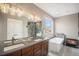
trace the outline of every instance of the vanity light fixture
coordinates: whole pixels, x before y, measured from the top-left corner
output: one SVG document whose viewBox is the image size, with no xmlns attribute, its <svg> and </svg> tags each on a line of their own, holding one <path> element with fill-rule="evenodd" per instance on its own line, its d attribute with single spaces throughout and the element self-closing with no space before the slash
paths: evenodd
<svg viewBox="0 0 79 59">
<path fill-rule="evenodd" d="M 1 12 L 6 13 L 8 13 L 9 5 L 7 4 L 0 3 L 0 8 Z"/>
<path fill-rule="evenodd" d="M 35 22 L 40 21 L 41 21 L 40 17 L 36 15 L 35 16 L 35 12 L 34 14 L 28 13 L 27 13 L 22 9 L 12 4 L 4 3 L 0 3 L 0 8 L 1 12 L 6 13 L 4 14 L 9 14 L 15 16 L 22 17 L 20 16 L 28 17 L 28 19 Z"/>
<path fill-rule="evenodd" d="M 20 8 L 16 7 L 15 5 L 4 3 L 0 3 L 0 8 L 1 12 L 6 13 L 4 14 L 16 15 L 20 17 L 23 16 L 23 12 L 25 12 Z"/>
<path fill-rule="evenodd" d="M 18 8 L 17 8 L 16 12 L 17 16 L 21 17 L 24 13 L 24 11 Z"/>
<path fill-rule="evenodd" d="M 54 13 L 58 15 L 60 13 L 57 11 Z"/>
<path fill-rule="evenodd" d="M 15 11 L 16 13 L 16 8 L 13 6 L 12 5 L 9 9 L 10 13 L 9 11 L 10 15 L 15 15 L 16 14 Z"/>
</svg>

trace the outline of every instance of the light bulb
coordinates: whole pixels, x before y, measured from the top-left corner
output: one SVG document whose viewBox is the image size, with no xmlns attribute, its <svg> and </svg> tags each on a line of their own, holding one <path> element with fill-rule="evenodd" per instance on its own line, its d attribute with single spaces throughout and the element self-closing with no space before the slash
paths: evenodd
<svg viewBox="0 0 79 59">
<path fill-rule="evenodd" d="M 12 6 L 10 9 L 10 13 L 11 15 L 15 15 L 16 12 L 15 7 Z"/>
</svg>

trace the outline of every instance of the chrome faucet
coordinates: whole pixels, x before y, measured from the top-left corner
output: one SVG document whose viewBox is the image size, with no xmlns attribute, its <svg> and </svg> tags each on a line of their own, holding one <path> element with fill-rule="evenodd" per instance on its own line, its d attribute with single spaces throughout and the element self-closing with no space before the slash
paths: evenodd
<svg viewBox="0 0 79 59">
<path fill-rule="evenodd" d="M 16 40 L 13 36 L 12 38 L 12 43 L 13 45 L 15 40 Z"/>
</svg>

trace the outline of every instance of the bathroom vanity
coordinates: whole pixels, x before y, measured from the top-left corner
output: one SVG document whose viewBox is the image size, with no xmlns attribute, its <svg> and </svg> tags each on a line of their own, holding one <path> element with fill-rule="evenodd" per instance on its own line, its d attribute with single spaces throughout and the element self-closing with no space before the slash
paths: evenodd
<svg viewBox="0 0 79 59">
<path fill-rule="evenodd" d="M 0 55 L 5 56 L 46 56 L 48 53 L 48 43 L 49 39 L 44 40 L 40 39 L 42 40 L 39 39 L 34 40 L 30 41 L 25 40 L 24 42 L 24 40 L 20 42 L 17 44 L 14 43 L 13 45 L 7 47 L 3 47 L 3 49 L 4 50 L 0 51 Z M 2 48 L 1 46 L 0 48 Z"/>
</svg>

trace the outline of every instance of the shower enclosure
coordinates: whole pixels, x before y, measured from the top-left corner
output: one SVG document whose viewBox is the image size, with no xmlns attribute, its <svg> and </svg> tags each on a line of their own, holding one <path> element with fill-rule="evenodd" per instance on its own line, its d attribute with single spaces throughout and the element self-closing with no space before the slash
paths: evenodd
<svg viewBox="0 0 79 59">
<path fill-rule="evenodd" d="M 28 22 L 28 27 L 27 25 L 28 29 L 28 35 L 29 37 L 38 38 L 36 39 L 41 38 L 42 38 L 42 23 L 40 22 Z"/>
</svg>

